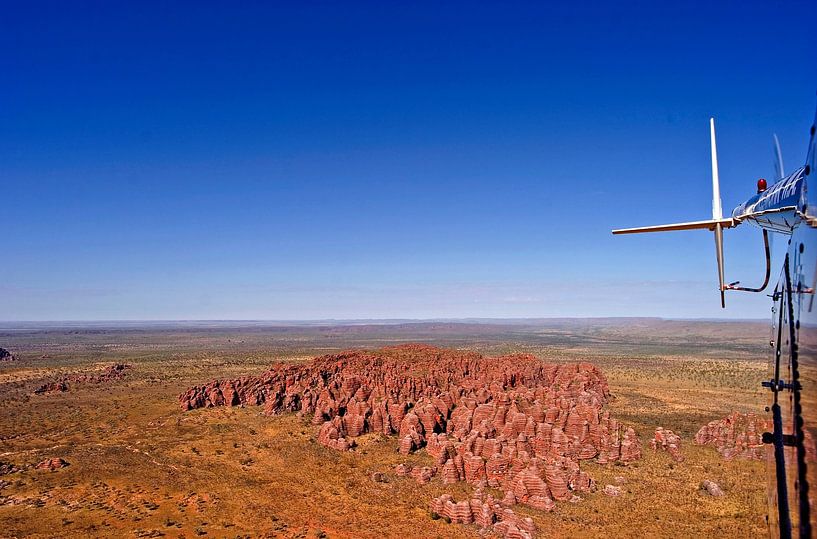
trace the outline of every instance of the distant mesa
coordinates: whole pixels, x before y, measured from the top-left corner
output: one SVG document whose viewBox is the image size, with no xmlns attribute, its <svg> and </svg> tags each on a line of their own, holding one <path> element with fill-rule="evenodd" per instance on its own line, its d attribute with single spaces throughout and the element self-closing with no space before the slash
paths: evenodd
<svg viewBox="0 0 817 539">
<path fill-rule="evenodd" d="M 262 405 L 266 416 L 289 412 L 312 416 L 312 424 L 319 428 L 317 442 L 342 452 L 355 448 L 355 438 L 365 433 L 397 434 L 397 450 L 404 455 L 423 449 L 435 459 L 435 466 L 414 468 L 408 464 L 399 464 L 394 473 L 426 483 L 438 477 L 443 484 L 464 481 L 479 488 L 492 487 L 505 491 L 499 507 L 491 496 L 459 502 L 445 496 L 432 501 L 432 512 L 453 522 L 474 523 L 509 537 L 526 537 L 533 533 L 532 522 L 516 517 L 509 508 L 519 503 L 542 511 L 553 511 L 557 502 L 576 501 L 576 494 L 596 491 L 595 481 L 579 466 L 582 460 L 593 460 L 600 464 L 627 463 L 641 458 L 643 448 L 635 431 L 613 419 L 605 408 L 609 397 L 608 383 L 599 369 L 590 363 L 557 364 L 544 362 L 529 354 L 488 358 L 473 352 L 442 349 L 423 345 L 402 345 L 373 352 L 353 351 L 319 357 L 306 364 L 278 364 L 259 376 L 220 380 L 191 388 L 178 397 L 182 410 L 219 406 Z"/>
<path fill-rule="evenodd" d="M 16 361 L 18 358 L 14 355 L 8 350 L 4 348 L 0 347 L 0 362 L 5 362 Z"/>
</svg>

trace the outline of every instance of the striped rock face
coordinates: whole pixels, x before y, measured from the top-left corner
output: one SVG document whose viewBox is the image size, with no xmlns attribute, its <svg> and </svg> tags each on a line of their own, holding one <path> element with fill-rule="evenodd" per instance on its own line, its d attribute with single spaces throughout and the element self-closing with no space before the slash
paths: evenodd
<svg viewBox="0 0 817 539">
<path fill-rule="evenodd" d="M 761 436 L 764 431 L 771 429 L 771 423 L 760 418 L 753 414 L 742 414 L 738 412 L 734 412 L 727 417 L 712 421 L 700 429 L 694 439 L 695 443 L 701 445 L 711 445 L 722 455 L 725 460 L 731 460 L 736 458 L 752 460 L 764 460 L 766 455 L 765 448 L 761 440 Z"/>
<path fill-rule="evenodd" d="M 641 443 L 635 431 L 618 423 L 605 409 L 610 393 L 602 371 L 589 363 L 546 363 L 531 355 L 484 357 L 475 353 L 419 345 L 405 345 L 372 352 L 354 351 L 320 357 L 303 364 L 278 364 L 260 376 L 216 381 L 191 388 L 178 398 L 183 410 L 212 406 L 263 405 L 267 416 L 287 412 L 312 415 L 312 424 L 319 428 L 318 442 L 335 450 L 352 450 L 355 438 L 366 433 L 396 434 L 397 448 L 402 455 L 424 449 L 435 459 L 435 468 L 400 468 L 397 475 L 410 475 L 423 484 L 439 475 L 444 483 L 464 481 L 479 487 L 485 485 L 506 491 L 501 504 L 483 499 L 478 507 L 474 502 L 442 500 L 436 513 L 458 523 L 489 522 L 497 533 L 515 537 L 533 532 L 526 523 L 505 511 L 515 503 L 550 512 L 558 501 L 575 501 L 576 494 L 595 491 L 595 483 L 580 467 L 580 462 L 593 459 L 599 463 L 628 462 L 641 458 Z"/>
<path fill-rule="evenodd" d="M 446 519 L 452 523 L 465 524 L 474 524 L 484 531 L 492 531 L 502 537 L 510 539 L 531 539 L 535 532 L 535 527 L 531 518 L 518 515 L 511 509 L 504 507 L 490 495 L 485 496 L 481 489 L 477 489 L 472 500 L 456 502 L 451 495 L 446 494 L 432 500 L 429 508 L 432 515 Z"/>
</svg>

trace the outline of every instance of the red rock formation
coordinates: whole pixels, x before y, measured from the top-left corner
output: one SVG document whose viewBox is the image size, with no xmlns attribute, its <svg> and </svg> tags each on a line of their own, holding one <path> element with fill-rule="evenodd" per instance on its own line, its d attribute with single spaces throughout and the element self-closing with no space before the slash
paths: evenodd
<svg viewBox="0 0 817 539">
<path fill-rule="evenodd" d="M 69 377 L 69 380 L 73 382 L 80 382 L 101 383 L 121 379 L 126 375 L 126 371 L 132 367 L 126 364 L 115 364 L 104 368 L 100 373 L 86 373 L 73 375 Z"/>
<path fill-rule="evenodd" d="M 450 494 L 446 494 L 432 500 L 430 504 L 430 510 L 433 516 L 444 518 L 451 523 L 464 524 L 474 524 L 484 531 L 494 530 L 492 531 L 505 539 L 531 539 L 536 530 L 533 521 L 528 517 L 522 517 L 516 514 L 510 509 L 504 507 L 490 495 L 486 495 L 478 488 L 473 497 L 470 501 L 455 502 Z"/>
<path fill-rule="evenodd" d="M 436 469 L 431 467 L 423 467 L 419 468 L 413 468 L 409 474 L 420 484 L 426 484 L 430 482 L 432 478 L 436 475 Z"/>
<path fill-rule="evenodd" d="M 441 475 L 442 477 L 442 482 L 445 484 L 450 484 L 455 483 L 460 480 L 459 474 L 453 459 L 448 459 L 445 463 L 442 469 Z"/>
<path fill-rule="evenodd" d="M 548 485 L 543 477 L 543 471 L 541 468 L 541 464 L 538 459 L 534 459 L 529 466 L 515 475 L 509 482 L 507 491 L 512 492 L 516 503 L 526 504 L 534 508 L 546 511 L 552 511 L 555 507 L 555 503 L 552 497 Z"/>
<path fill-rule="evenodd" d="M 663 429 L 663 427 L 658 427 L 655 432 L 654 437 L 650 442 L 650 447 L 655 451 L 660 450 L 667 451 L 676 462 L 684 462 L 684 457 L 681 451 L 681 438 L 669 429 Z"/>
<path fill-rule="evenodd" d="M 47 469 L 53 471 L 65 467 L 70 464 L 61 458 L 50 458 L 42 461 L 35 466 L 36 469 Z"/>
<path fill-rule="evenodd" d="M 126 375 L 126 370 L 130 369 L 130 365 L 122 364 L 115 364 L 109 366 L 98 372 L 86 373 L 79 373 L 63 376 L 56 381 L 45 383 L 35 390 L 35 394 L 43 394 L 47 393 L 68 391 L 73 383 L 92 383 L 96 384 L 108 382 L 121 379 Z"/>
<path fill-rule="evenodd" d="M 762 419 L 752 413 L 744 414 L 734 412 L 723 419 L 712 421 L 700 429 L 695 437 L 695 443 L 701 445 L 712 445 L 727 461 L 736 458 L 754 460 L 765 460 L 765 449 L 761 439 L 762 433 L 771 428 L 770 422 Z"/>
<path fill-rule="evenodd" d="M 64 381 L 60 381 L 56 382 L 52 382 L 44 384 L 37 388 L 34 393 L 39 395 L 47 393 L 58 392 L 63 392 L 69 390 L 68 384 Z"/>
<path fill-rule="evenodd" d="M 553 510 L 556 501 L 572 500 L 576 492 L 592 492 L 596 486 L 578 462 L 595 458 L 601 464 L 617 461 L 628 462 L 641 458 L 641 444 L 634 430 L 621 425 L 604 410 L 609 394 L 606 379 L 596 367 L 588 363 L 558 365 L 544 362 L 528 354 L 484 359 L 480 354 L 416 345 L 405 345 L 372 352 L 354 351 L 320 357 L 303 364 L 277 364 L 261 376 L 217 381 L 191 388 L 178 397 L 182 409 L 245 404 L 262 405 L 267 416 L 290 411 L 311 416 L 313 425 L 319 426 L 318 442 L 328 447 L 343 450 L 354 448 L 354 438 L 368 432 L 397 434 L 398 451 L 404 455 L 423 448 L 435 460 L 436 467 L 414 468 L 402 464 L 394 471 L 400 476 L 410 475 L 423 484 L 439 473 L 444 484 L 464 480 L 475 486 L 488 485 L 505 491 L 504 505 L 521 503 L 546 511 Z M 467 517 L 464 502 L 451 511 L 451 519 L 477 519 L 473 510 Z M 508 523 L 504 527 L 525 530 L 525 525 Z"/>
<path fill-rule="evenodd" d="M 625 432 L 621 445 L 620 461 L 625 462 L 630 462 L 638 460 L 642 457 L 641 442 L 633 428 L 629 427 Z"/>
<path fill-rule="evenodd" d="M 322 425 L 317 438 L 318 442 L 330 448 L 343 451 L 352 449 L 356 446 L 354 440 L 348 440 L 342 436 L 339 427 L 342 422 L 337 416 L 334 420 L 326 422 Z"/>
</svg>

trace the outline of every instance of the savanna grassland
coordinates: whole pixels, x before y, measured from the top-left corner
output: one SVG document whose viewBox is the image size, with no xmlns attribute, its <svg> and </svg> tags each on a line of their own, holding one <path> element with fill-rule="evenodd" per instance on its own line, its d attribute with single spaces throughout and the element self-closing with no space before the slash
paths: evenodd
<svg viewBox="0 0 817 539">
<path fill-rule="evenodd" d="M 216 378 L 258 374 L 276 361 L 301 361 L 333 351 L 417 342 L 479 351 L 487 356 L 524 351 L 551 361 L 592 361 L 606 373 L 613 396 L 610 414 L 635 428 L 644 444 L 644 459 L 626 466 L 581 464 L 601 487 L 623 475 L 623 496 L 613 498 L 596 491 L 574 504 L 561 502 L 552 514 L 519 507 L 515 510 L 533 517 L 541 536 L 699 536 L 740 537 L 765 534 L 766 476 L 764 463 L 722 460 L 713 448 L 695 446 L 691 439 L 701 426 L 734 410 L 762 412 L 765 401 L 758 382 L 767 377 L 768 325 L 754 322 L 724 323 L 623 319 L 615 320 L 535 320 L 508 322 L 277 325 L 258 323 L 87 325 L 7 325 L 0 329 L 0 344 L 18 356 L 18 361 L 0 363 L 0 460 L 22 470 L 0 477 L 0 537 L 108 536 L 165 537 L 478 537 L 477 529 L 432 519 L 427 508 L 431 498 L 447 492 L 462 500 L 473 488 L 464 483 L 443 486 L 438 479 L 425 486 L 392 473 L 398 462 L 432 463 L 424 451 L 407 457 L 395 453 L 397 438 L 364 434 L 356 451 L 340 453 L 319 445 L 310 419 L 292 415 L 265 418 L 257 407 L 216 408 L 182 412 L 176 397 L 190 386 Z M 35 395 L 35 389 L 62 376 L 99 372 L 115 362 L 131 365 L 122 380 L 71 383 L 69 391 Z M 676 464 L 667 453 L 653 453 L 646 444 L 658 425 L 681 434 L 686 461 Z M 710 497 L 698 488 L 705 478 L 719 483 L 727 494 L 721 498 Z M 59 456 L 70 465 L 54 471 L 33 469 L 33 464 Z M 372 481 L 373 472 L 384 472 L 387 482 Z"/>
</svg>

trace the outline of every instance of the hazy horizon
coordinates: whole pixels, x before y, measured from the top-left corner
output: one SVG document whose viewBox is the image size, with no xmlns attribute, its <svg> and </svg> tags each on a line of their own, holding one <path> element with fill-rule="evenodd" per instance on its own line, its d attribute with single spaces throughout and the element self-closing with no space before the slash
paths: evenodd
<svg viewBox="0 0 817 539">
<path fill-rule="evenodd" d="M 113 326 L 120 325 L 127 326 L 152 325 L 209 325 L 236 326 L 247 325 L 291 327 L 313 325 L 362 325 L 427 324 L 441 323 L 462 324 L 509 325 L 529 323 L 534 324 L 544 324 L 556 322 L 607 321 L 611 322 L 638 321 L 664 321 L 730 323 L 766 323 L 770 320 L 763 318 L 686 318 L 631 316 L 609 317 L 557 317 L 484 318 L 406 318 L 384 319 L 375 318 L 347 319 L 189 319 L 158 319 L 80 320 L 0 320 L 0 329 L 15 327 L 28 324 L 35 326 L 98 326 L 108 324 Z"/>
</svg>

